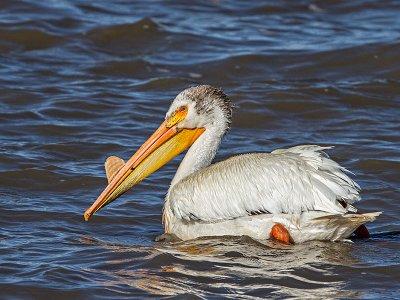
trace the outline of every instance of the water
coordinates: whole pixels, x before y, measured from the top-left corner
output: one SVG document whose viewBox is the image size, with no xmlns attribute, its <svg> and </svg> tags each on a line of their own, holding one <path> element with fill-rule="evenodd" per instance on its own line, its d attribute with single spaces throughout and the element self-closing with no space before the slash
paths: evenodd
<svg viewBox="0 0 400 300">
<path fill-rule="evenodd" d="M 196 2 L 191 5 L 178 1 L 129 2 L 2 0 L 0 6 L 0 194 L 0 298 L 70 299 L 75 298 L 115 299 L 147 297 L 212 298 L 228 297 L 237 299 L 302 297 L 355 298 L 396 298 L 400 290 L 400 182 L 400 59 L 400 3 L 396 1 L 283 1 L 270 3 L 223 1 Z M 353 244 L 316 242 L 286 247 L 270 242 L 264 245 L 244 237 L 201 240 L 169 244 L 154 243 L 154 237 L 162 233 L 161 216 L 163 198 L 179 161 L 176 160 L 99 213 L 89 222 L 83 222 L 82 214 L 105 186 L 103 163 L 106 157 L 113 154 L 127 159 L 162 120 L 170 102 L 177 93 L 187 87 L 201 82 L 223 87 L 236 106 L 232 129 L 223 141 L 217 160 L 242 152 L 263 151 L 307 143 L 336 146 L 329 154 L 353 172 L 363 189 L 363 200 L 358 206 L 361 211 L 385 211 L 370 227 L 372 237 L 368 240 L 355 240 Z"/>
</svg>

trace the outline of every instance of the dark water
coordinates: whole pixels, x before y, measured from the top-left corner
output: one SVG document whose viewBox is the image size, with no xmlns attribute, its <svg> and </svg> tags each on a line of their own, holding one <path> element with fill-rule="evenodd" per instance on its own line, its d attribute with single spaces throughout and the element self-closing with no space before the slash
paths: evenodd
<svg viewBox="0 0 400 300">
<path fill-rule="evenodd" d="M 400 1 L 284 1 L 267 3 L 223 1 L 185 2 L 170 1 L 129 3 L 125 1 L 104 2 L 78 1 L 1 0 L 0 9 L 0 298 L 75 299 L 81 298 L 112 299 L 148 297 L 205 298 L 231 297 L 236 299 L 297 297 L 382 299 L 398 297 L 400 283 Z M 172 163 L 97 215 L 87 224 L 81 216 L 105 185 L 103 161 L 111 153 L 127 159 L 161 121 L 171 100 L 182 89 L 200 82 L 222 87 L 237 106 L 232 129 L 222 144 L 217 160 L 239 152 L 270 151 L 276 148 L 308 143 L 337 146 L 329 154 L 355 173 L 363 191 L 363 201 L 358 204 L 361 211 L 385 211 L 369 228 L 373 235 L 370 240 L 355 240 L 353 244 L 316 242 L 286 247 L 269 242 L 265 246 L 246 238 L 227 238 L 165 244 L 152 242 L 155 236 L 162 233 L 161 214 L 163 199 L 178 162 Z"/>
</svg>

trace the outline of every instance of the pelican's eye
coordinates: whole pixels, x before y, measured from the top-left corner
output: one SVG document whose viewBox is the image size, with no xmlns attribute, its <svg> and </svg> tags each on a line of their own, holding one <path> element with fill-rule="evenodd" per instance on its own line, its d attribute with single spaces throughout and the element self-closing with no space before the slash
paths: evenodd
<svg viewBox="0 0 400 300">
<path fill-rule="evenodd" d="M 188 107 L 186 106 L 181 106 L 175 110 L 167 120 L 167 122 L 166 126 L 169 128 L 177 124 L 185 119 L 187 115 L 188 111 Z"/>
</svg>

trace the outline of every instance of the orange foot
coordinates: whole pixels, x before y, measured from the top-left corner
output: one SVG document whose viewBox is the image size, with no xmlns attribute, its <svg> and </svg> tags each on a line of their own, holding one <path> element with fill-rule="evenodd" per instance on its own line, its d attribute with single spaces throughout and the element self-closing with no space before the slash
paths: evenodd
<svg viewBox="0 0 400 300">
<path fill-rule="evenodd" d="M 355 236 L 359 238 L 369 238 L 370 236 L 369 232 L 365 225 L 362 225 L 358 227 L 354 232 Z"/>
<path fill-rule="evenodd" d="M 285 226 L 279 223 L 275 223 L 275 224 L 272 228 L 270 234 L 270 238 L 273 239 L 274 239 L 280 242 L 288 245 L 292 243 L 293 243 L 293 241 L 288 231 L 285 227 Z"/>
</svg>

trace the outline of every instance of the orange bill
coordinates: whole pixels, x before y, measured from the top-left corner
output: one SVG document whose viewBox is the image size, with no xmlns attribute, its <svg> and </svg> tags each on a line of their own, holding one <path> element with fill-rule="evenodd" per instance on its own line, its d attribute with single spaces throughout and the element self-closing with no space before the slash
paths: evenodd
<svg viewBox="0 0 400 300">
<path fill-rule="evenodd" d="M 156 171 L 182 152 L 189 148 L 204 131 L 204 128 L 184 129 L 178 129 L 177 125 L 186 117 L 187 109 L 181 107 L 165 121 L 161 125 L 125 164 L 115 175 L 104 190 L 97 199 L 84 213 L 84 218 L 87 222 L 93 214 L 120 196 L 128 190 Z"/>
</svg>

